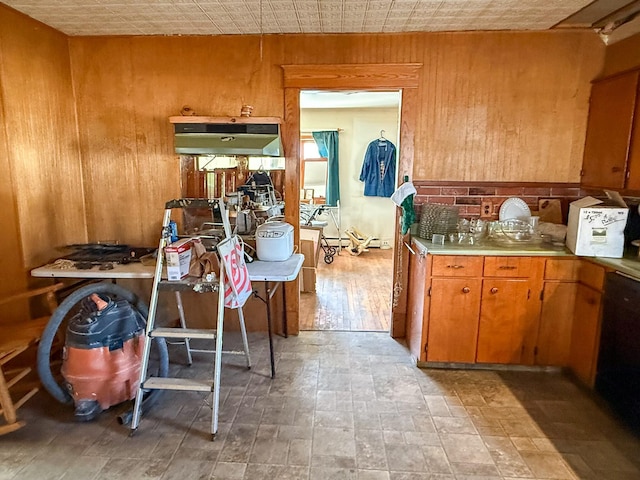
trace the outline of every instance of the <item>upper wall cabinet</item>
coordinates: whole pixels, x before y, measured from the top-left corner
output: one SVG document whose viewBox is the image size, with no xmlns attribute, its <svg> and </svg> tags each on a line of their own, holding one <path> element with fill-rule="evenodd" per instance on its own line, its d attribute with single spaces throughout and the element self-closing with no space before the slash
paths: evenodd
<svg viewBox="0 0 640 480">
<path fill-rule="evenodd" d="M 581 181 L 582 186 L 629 190 L 640 190 L 640 99 L 638 93 L 638 81 L 640 73 L 638 70 L 593 82 L 591 96 Z"/>
</svg>

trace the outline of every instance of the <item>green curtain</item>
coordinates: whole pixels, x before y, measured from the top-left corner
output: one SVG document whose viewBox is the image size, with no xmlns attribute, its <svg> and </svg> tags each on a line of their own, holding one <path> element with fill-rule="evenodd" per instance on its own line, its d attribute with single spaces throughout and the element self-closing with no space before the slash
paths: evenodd
<svg viewBox="0 0 640 480">
<path fill-rule="evenodd" d="M 339 135 L 337 131 L 319 131 L 317 132 L 312 132 L 313 137 L 318 147 L 320 155 L 328 159 L 327 172 L 326 204 L 330 206 L 337 206 L 337 203 L 340 199 L 339 168 Z"/>
</svg>

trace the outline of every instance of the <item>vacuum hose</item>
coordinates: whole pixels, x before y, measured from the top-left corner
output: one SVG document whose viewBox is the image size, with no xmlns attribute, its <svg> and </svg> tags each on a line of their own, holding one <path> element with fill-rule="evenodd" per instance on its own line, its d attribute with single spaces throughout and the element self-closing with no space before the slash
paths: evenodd
<svg viewBox="0 0 640 480">
<path fill-rule="evenodd" d="M 73 399 L 67 390 L 61 387 L 54 378 L 51 371 L 50 358 L 52 343 L 62 322 L 74 306 L 93 293 L 102 293 L 116 295 L 126 300 L 134 306 L 146 321 L 149 311 L 148 306 L 134 293 L 116 284 L 108 282 L 103 282 L 86 285 L 76 290 L 63 300 L 53 314 L 44 330 L 38 346 L 37 357 L 37 368 L 40 379 L 44 387 L 55 399 L 64 404 L 73 404 Z M 167 377 L 169 368 L 169 359 L 166 341 L 162 338 L 154 338 L 153 343 L 157 348 L 159 359 L 158 377 Z M 143 402 L 143 411 L 147 409 L 161 391 L 155 390 L 146 396 Z"/>
</svg>

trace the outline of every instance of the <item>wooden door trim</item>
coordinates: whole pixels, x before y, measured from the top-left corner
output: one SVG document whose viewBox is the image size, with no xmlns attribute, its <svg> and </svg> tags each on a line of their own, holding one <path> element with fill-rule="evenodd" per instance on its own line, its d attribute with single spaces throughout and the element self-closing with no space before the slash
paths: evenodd
<svg viewBox="0 0 640 480">
<path fill-rule="evenodd" d="M 285 153 L 285 219 L 294 226 L 295 244 L 299 244 L 299 213 L 300 203 L 298 187 L 300 183 L 299 142 L 300 130 L 300 107 L 299 98 L 301 89 L 330 89 L 345 90 L 349 89 L 378 91 L 383 90 L 400 90 L 402 94 L 401 106 L 399 158 L 397 171 L 400 179 L 406 176 L 412 180 L 415 133 L 417 122 L 420 79 L 422 64 L 409 63 L 407 64 L 348 64 L 326 65 L 282 65 L 284 76 L 285 115 L 282 131 L 282 140 Z M 399 230 L 401 212 L 396 208 L 396 223 L 393 277 L 394 290 L 399 286 L 401 290 L 392 309 L 391 337 L 404 337 L 407 305 L 408 252 L 404 247 L 404 238 Z M 292 334 L 299 334 L 299 293 L 298 282 L 287 282 L 285 291 L 288 332 Z"/>
<path fill-rule="evenodd" d="M 345 89 L 383 90 L 388 89 L 398 90 L 408 88 L 418 88 L 422 63 L 409 63 L 407 64 L 349 64 L 305 65 L 283 65 L 284 73 L 284 88 Z"/>
</svg>

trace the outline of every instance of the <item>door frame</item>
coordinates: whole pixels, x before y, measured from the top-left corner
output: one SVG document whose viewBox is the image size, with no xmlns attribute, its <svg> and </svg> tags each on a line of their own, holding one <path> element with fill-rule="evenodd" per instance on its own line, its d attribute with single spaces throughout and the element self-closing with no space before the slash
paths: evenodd
<svg viewBox="0 0 640 480">
<path fill-rule="evenodd" d="M 284 73 L 284 122 L 282 130 L 282 140 L 285 153 L 285 219 L 294 226 L 295 244 L 299 244 L 299 196 L 300 172 L 299 149 L 300 125 L 300 91 L 305 89 L 334 90 L 401 91 L 400 132 L 398 171 L 399 178 L 406 176 L 412 179 L 414 148 L 415 128 L 418 118 L 418 90 L 420 82 L 422 63 L 407 63 L 405 64 L 366 64 L 282 65 Z M 395 250 L 393 270 L 394 288 L 398 283 L 402 289 L 392 309 L 392 317 L 390 333 L 392 337 L 404 337 L 407 303 L 408 253 L 404 246 L 404 238 L 400 232 L 400 210 L 396 208 L 396 229 L 394 239 Z M 299 334 L 299 312 L 300 298 L 298 282 L 287 282 L 285 288 L 285 310 L 288 332 L 292 334 Z"/>
</svg>

